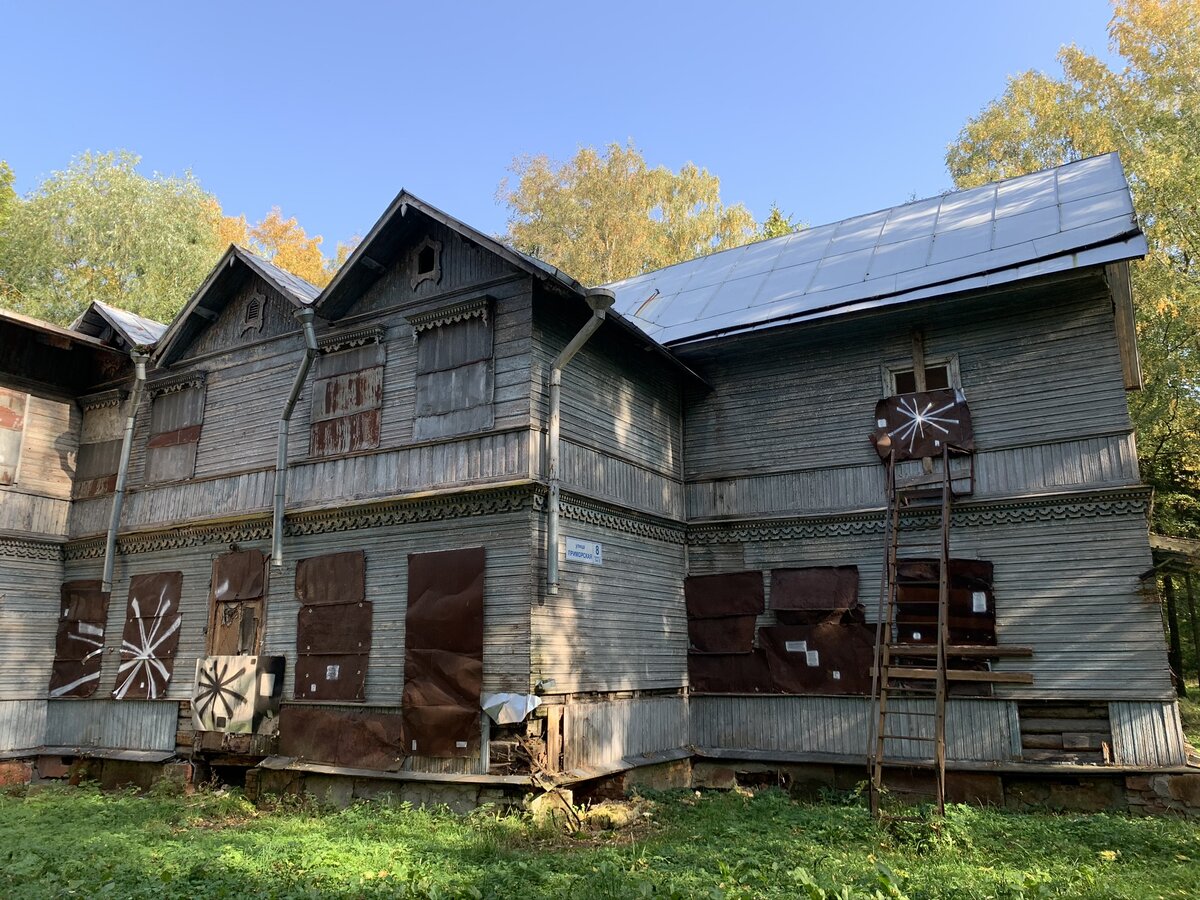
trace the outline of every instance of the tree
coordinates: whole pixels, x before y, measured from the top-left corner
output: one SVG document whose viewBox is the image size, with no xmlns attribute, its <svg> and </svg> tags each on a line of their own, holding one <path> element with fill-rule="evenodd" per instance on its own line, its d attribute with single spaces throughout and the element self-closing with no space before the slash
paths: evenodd
<svg viewBox="0 0 1200 900">
<path fill-rule="evenodd" d="M 1143 477 L 1156 488 L 1154 527 L 1169 533 L 1200 537 L 1200 312 L 1200 0 L 1118 0 L 1109 28 L 1111 50 L 1124 61 L 1119 71 L 1073 45 L 1060 50 L 1061 76 L 1029 71 L 1010 79 L 1005 92 L 966 124 L 947 154 L 947 164 L 958 186 L 966 187 L 1113 150 L 1119 150 L 1150 247 L 1148 258 L 1133 266 L 1138 335 L 1145 382 L 1144 391 L 1130 396 Z"/>
<path fill-rule="evenodd" d="M 249 229 L 247 246 L 258 255 L 278 266 L 318 286 L 323 286 L 331 280 L 333 272 L 328 268 L 327 262 L 320 249 L 323 239 L 320 235 L 309 237 L 295 218 L 284 219 L 280 208 L 276 206 L 258 223 Z"/>
<path fill-rule="evenodd" d="M 611 143 L 603 153 L 582 147 L 570 161 L 558 165 L 543 155 L 515 159 L 509 170 L 517 177 L 516 187 L 510 190 L 507 178 L 501 185 L 497 197 L 509 207 L 507 240 L 513 247 L 542 259 L 587 284 L 604 284 L 746 242 L 754 238 L 755 220 L 741 204 L 726 206 L 720 202 L 719 178 L 688 162 L 676 173 L 665 167 L 650 168 L 636 146 Z"/>
<path fill-rule="evenodd" d="M 787 235 L 801 230 L 805 227 L 803 223 L 796 222 L 791 215 L 783 213 L 777 204 L 772 204 L 768 216 L 759 226 L 757 238 L 764 240 Z"/>
<path fill-rule="evenodd" d="M 222 249 L 217 236 L 223 218 L 215 201 L 189 172 L 182 177 L 142 176 L 137 172 L 138 156 L 120 151 L 102 154 L 82 153 L 63 171 L 55 172 L 25 200 L 12 203 L 6 220 L 0 223 L 0 300 L 19 311 L 62 323 L 69 322 L 95 298 L 153 318 L 168 322 L 215 263 Z"/>
</svg>

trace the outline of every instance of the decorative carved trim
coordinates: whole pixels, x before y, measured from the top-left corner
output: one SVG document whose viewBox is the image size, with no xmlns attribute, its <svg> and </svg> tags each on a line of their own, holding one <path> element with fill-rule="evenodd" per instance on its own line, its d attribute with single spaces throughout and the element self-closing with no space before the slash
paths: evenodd
<svg viewBox="0 0 1200 900">
<path fill-rule="evenodd" d="M 0 539 L 0 557 L 7 558 L 34 559 L 52 561 L 60 561 L 64 558 L 63 545 L 54 542 L 8 537 Z"/>
<path fill-rule="evenodd" d="M 423 241 L 412 249 L 409 256 L 410 285 L 412 289 L 416 289 L 418 285 L 428 280 L 436 284 L 440 283 L 442 268 L 441 262 L 442 242 L 426 237 Z M 428 248 L 432 248 L 434 253 L 434 262 L 433 267 L 429 272 L 418 273 L 418 264 L 421 253 Z"/>
<path fill-rule="evenodd" d="M 317 534 L 509 513 L 533 507 L 532 489 L 517 487 L 412 500 L 396 500 L 377 504 L 300 513 L 288 516 L 285 522 L 285 536 Z M 118 540 L 118 552 L 123 555 L 160 551 L 211 544 L 242 543 L 270 539 L 272 523 L 267 515 L 235 523 L 189 526 L 123 536 Z M 94 538 L 67 544 L 66 558 L 70 560 L 101 558 L 104 552 L 104 538 Z"/>
<path fill-rule="evenodd" d="M 678 545 L 685 543 L 686 535 L 685 525 L 634 512 L 587 498 L 563 495 L 560 508 L 562 518 Z M 542 503 L 535 508 L 542 509 Z"/>
<path fill-rule="evenodd" d="M 78 405 L 82 411 L 89 411 L 102 408 L 118 406 L 128 398 L 130 392 L 122 388 L 118 388 L 78 398 Z"/>
<path fill-rule="evenodd" d="M 971 528 L 1132 515 L 1144 516 L 1149 512 L 1149 489 L 1141 490 L 978 503 L 959 507 L 952 514 L 952 527 Z M 688 527 L 688 543 L 696 545 L 783 540 L 805 540 L 864 535 L 881 535 L 884 530 L 884 511 L 877 510 L 841 515 L 706 524 Z M 905 530 L 935 529 L 939 527 L 939 508 L 908 510 L 901 515 Z"/>
<path fill-rule="evenodd" d="M 268 301 L 268 295 L 260 290 L 256 290 L 246 301 L 243 308 L 243 323 L 239 334 L 243 335 L 248 331 L 261 333 L 265 320 L 265 312 Z"/>
<path fill-rule="evenodd" d="M 378 324 L 335 333 L 328 333 L 318 337 L 317 344 L 322 353 L 333 353 L 374 343 L 380 343 L 384 340 L 386 333 L 386 326 Z"/>
<path fill-rule="evenodd" d="M 423 313 L 404 316 L 414 330 L 414 342 L 422 331 L 468 320 L 473 317 L 479 317 L 487 322 L 492 298 L 487 295 L 481 296 Z"/>
<path fill-rule="evenodd" d="M 195 371 L 183 372 L 157 379 L 147 385 L 147 391 L 152 398 L 192 388 L 205 387 L 207 374 L 203 369 Z"/>
</svg>

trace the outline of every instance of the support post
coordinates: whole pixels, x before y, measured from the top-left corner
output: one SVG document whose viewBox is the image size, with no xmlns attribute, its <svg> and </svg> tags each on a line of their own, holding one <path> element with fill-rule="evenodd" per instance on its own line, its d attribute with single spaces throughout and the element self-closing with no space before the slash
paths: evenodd
<svg viewBox="0 0 1200 900">
<path fill-rule="evenodd" d="M 1174 584 L 1172 575 L 1168 572 L 1163 575 L 1166 612 L 1169 635 L 1169 644 L 1168 661 L 1175 683 L 1177 697 L 1187 697 L 1187 690 L 1184 675 L 1182 669 L 1182 652 L 1178 621 Z"/>
</svg>

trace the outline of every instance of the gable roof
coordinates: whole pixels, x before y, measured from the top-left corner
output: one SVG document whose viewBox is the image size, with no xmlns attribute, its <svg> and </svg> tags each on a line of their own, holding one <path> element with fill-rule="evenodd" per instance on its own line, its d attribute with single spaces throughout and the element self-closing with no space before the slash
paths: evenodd
<svg viewBox="0 0 1200 900">
<path fill-rule="evenodd" d="M 657 341 L 671 345 L 749 329 L 924 299 L 1057 272 L 1145 256 L 1148 247 L 1136 221 L 1129 189 L 1116 153 L 1071 162 L 1059 167 L 903 205 L 720 252 L 607 285 L 616 295 L 615 308 Z"/>
<path fill-rule="evenodd" d="M 167 329 L 167 325 L 94 300 L 89 305 L 71 325 L 71 330 L 94 337 L 100 338 L 111 329 L 124 345 L 120 348 L 127 350 L 136 347 L 154 347 Z"/>
<path fill-rule="evenodd" d="M 587 296 L 589 289 L 566 273 L 549 264 L 516 250 L 464 223 L 405 190 L 402 189 L 323 291 L 315 303 L 317 314 L 334 322 L 347 312 L 354 302 L 395 261 L 410 230 L 408 213 L 411 209 L 503 259 L 520 271 L 582 298 Z M 606 318 L 641 345 L 648 348 L 691 379 L 703 384 L 703 379 L 639 328 L 614 310 L 610 310 Z"/>
<path fill-rule="evenodd" d="M 154 356 L 157 365 L 170 365 L 205 327 L 216 318 L 248 272 L 256 273 L 274 287 L 297 308 L 309 307 L 321 292 L 318 287 L 278 267 L 235 244 L 231 244 L 189 301 L 168 327 L 160 339 Z"/>
</svg>

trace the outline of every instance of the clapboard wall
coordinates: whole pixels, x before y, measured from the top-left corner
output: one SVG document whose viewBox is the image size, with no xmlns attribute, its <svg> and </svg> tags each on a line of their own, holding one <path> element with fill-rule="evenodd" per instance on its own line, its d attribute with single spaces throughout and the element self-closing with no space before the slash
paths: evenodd
<svg viewBox="0 0 1200 900">
<path fill-rule="evenodd" d="M 23 536 L 60 537 L 65 535 L 80 432 L 81 414 L 77 405 L 69 399 L 35 391 L 28 394 L 21 448 L 16 480 L 12 485 L 0 485 L 0 532 L 12 532 Z M 28 385 L 5 384 L 0 381 L 0 386 L 24 393 L 29 391 Z"/>
<path fill-rule="evenodd" d="M 929 363 L 954 357 L 971 411 L 978 450 L 976 497 L 999 497 L 1131 485 L 1139 483 L 1110 297 L 1098 273 L 1035 289 L 1012 290 L 737 337 L 701 348 L 679 347 L 678 353 L 712 383 L 714 391 L 689 390 L 685 402 L 688 512 L 690 519 L 825 512 L 882 506 L 884 476 L 869 440 L 875 401 L 885 395 L 883 368 L 911 366 L 911 333 L 921 328 Z"/>
</svg>

